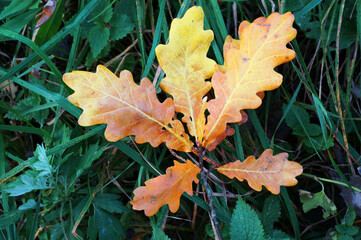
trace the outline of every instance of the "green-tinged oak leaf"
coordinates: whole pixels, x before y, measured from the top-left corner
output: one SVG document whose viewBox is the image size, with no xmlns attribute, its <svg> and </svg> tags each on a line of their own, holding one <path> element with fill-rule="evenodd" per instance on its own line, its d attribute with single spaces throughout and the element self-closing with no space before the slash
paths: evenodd
<svg viewBox="0 0 361 240">
<path fill-rule="evenodd" d="M 286 153 L 281 153 L 273 156 L 273 151 L 267 148 L 257 160 L 253 155 L 249 157 L 242 162 L 238 160 L 217 168 L 218 171 L 230 178 L 236 178 L 240 181 L 247 180 L 249 186 L 256 191 L 261 191 L 263 185 L 271 192 L 274 194 L 279 194 L 280 190 L 280 186 L 293 186 L 297 184 L 296 176 L 302 174 L 303 170 L 302 166 L 299 163 L 287 160 L 288 154 Z"/>
<path fill-rule="evenodd" d="M 328 217 L 332 214 L 333 215 L 337 213 L 337 209 L 335 204 L 331 201 L 323 191 L 317 193 L 313 193 L 303 190 L 299 190 L 300 198 L 301 203 L 303 204 L 302 207 L 304 212 L 306 213 L 312 209 L 319 207 L 319 206 L 323 208 L 323 218 L 327 218 Z"/>
<path fill-rule="evenodd" d="M 105 131 L 105 136 L 108 141 L 117 141 L 127 136 L 136 135 L 136 143 L 142 143 L 149 142 L 153 147 L 157 147 L 164 141 L 169 148 L 181 151 L 190 151 L 192 144 L 189 139 L 189 136 L 185 133 L 183 125 L 180 121 L 172 119 L 174 115 L 174 107 L 172 99 L 168 98 L 162 104 L 157 98 L 155 88 L 151 82 L 145 77 L 138 86 L 134 81 L 131 73 L 125 70 L 121 72 L 119 78 L 102 65 L 98 65 L 96 73 L 92 73 L 84 71 L 75 71 L 65 74 L 63 79 L 66 84 L 76 92 L 67 98 L 75 105 L 84 110 L 78 121 L 81 126 L 88 126 L 106 123 L 107 127 Z"/>
<path fill-rule="evenodd" d="M 180 197 L 185 192 L 193 196 L 193 190 L 192 185 L 193 181 L 198 183 L 197 175 L 200 171 L 199 167 L 187 159 L 187 163 L 181 163 L 174 161 L 174 166 L 167 169 L 165 175 L 161 175 L 145 182 L 145 186 L 139 187 L 134 190 L 134 197 L 131 203 L 133 205 L 133 209 L 138 210 L 144 210 L 146 216 L 152 216 L 157 212 L 159 208 L 167 204 L 168 204 L 170 211 L 174 213 L 178 210 L 180 203 Z"/>
<path fill-rule="evenodd" d="M 239 30 L 240 40 L 236 40 L 228 36 L 224 45 L 224 66 L 217 66 L 214 74 L 212 78 L 212 86 L 215 92 L 215 99 L 208 101 L 208 111 L 210 112 L 205 130 L 203 146 L 212 151 L 223 139 L 219 138 L 222 133 L 226 138 L 227 134 L 223 134 L 227 128 L 227 123 L 241 122 L 242 118 L 241 110 L 246 109 L 254 109 L 260 106 L 263 100 L 256 93 L 276 89 L 282 82 L 282 75 L 274 71 L 274 68 L 281 64 L 292 60 L 295 56 L 295 52 L 285 45 L 296 37 L 296 31 L 292 26 L 294 18 L 290 12 L 282 15 L 275 13 L 271 14 L 268 18 L 259 18 L 252 23 L 245 21 L 240 24 Z"/>
<path fill-rule="evenodd" d="M 184 114 L 182 121 L 187 123 L 188 128 L 191 135 L 196 136 L 198 141 L 197 132 L 196 119 L 201 111 L 203 105 L 202 98 L 211 88 L 211 83 L 204 80 L 213 76 L 215 65 L 215 61 L 206 57 L 210 45 L 214 37 L 212 30 L 203 30 L 203 22 L 204 14 L 201 7 L 192 7 L 186 13 L 182 19 L 174 19 L 171 25 L 168 45 L 159 45 L 156 49 L 156 54 L 160 65 L 166 74 L 166 77 L 161 81 L 160 86 L 164 91 L 172 95 L 174 99 L 175 111 Z"/>
</svg>

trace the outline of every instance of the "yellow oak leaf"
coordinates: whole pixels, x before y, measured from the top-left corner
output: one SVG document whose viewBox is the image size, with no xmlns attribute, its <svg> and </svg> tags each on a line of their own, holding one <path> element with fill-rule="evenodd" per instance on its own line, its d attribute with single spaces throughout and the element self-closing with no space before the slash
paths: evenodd
<svg viewBox="0 0 361 240">
<path fill-rule="evenodd" d="M 187 163 L 181 163 L 174 161 L 175 166 L 167 168 L 166 174 L 151 179 L 145 182 L 145 186 L 139 187 L 134 190 L 134 199 L 130 202 L 135 210 L 144 210 L 146 216 L 153 216 L 159 209 L 161 207 L 168 204 L 171 212 L 175 213 L 179 208 L 181 195 L 185 192 L 192 196 L 193 194 L 192 181 L 198 183 L 197 175 L 200 171 L 199 167 L 187 159 Z"/>
<path fill-rule="evenodd" d="M 148 142 L 155 148 L 163 142 L 170 148 L 176 150 L 190 152 L 193 144 L 184 130 L 182 123 L 178 120 L 172 119 L 175 114 L 173 100 L 168 98 L 161 104 L 157 98 L 155 89 L 153 85 L 148 79 L 144 78 L 138 86 L 134 81 L 132 75 L 129 71 L 125 70 L 121 72 L 119 77 L 116 76 L 104 66 L 98 65 L 96 73 L 92 73 L 84 71 L 75 71 L 65 74 L 63 79 L 66 84 L 76 92 L 68 97 L 69 101 L 84 110 L 78 121 L 81 126 L 88 126 L 106 123 L 107 127 L 105 131 L 105 136 L 108 141 L 116 141 L 131 135 L 136 135 L 136 143 L 143 143 Z"/>
<path fill-rule="evenodd" d="M 169 41 L 168 45 L 159 45 L 156 49 L 156 54 L 160 65 L 166 74 L 166 77 L 161 81 L 160 86 L 163 90 L 173 96 L 175 107 L 175 111 L 184 114 L 182 121 L 186 123 L 190 134 L 198 140 L 197 133 L 196 119 L 202 109 L 203 102 L 202 101 L 203 96 L 211 89 L 211 83 L 204 80 L 213 76 L 215 65 L 215 61 L 206 57 L 210 45 L 214 37 L 212 30 L 203 30 L 203 22 L 204 14 L 201 7 L 194 7 L 189 9 L 186 13 L 183 18 L 173 20 L 170 28 Z"/>
<path fill-rule="evenodd" d="M 207 123 L 204 136 L 203 145 L 210 151 L 229 134 L 225 134 L 227 127 L 227 123 L 241 122 L 242 118 L 241 110 L 246 109 L 255 109 L 263 102 L 257 94 L 264 91 L 272 90 L 280 86 L 282 82 L 282 75 L 274 71 L 275 67 L 281 64 L 292 60 L 295 56 L 294 51 L 286 47 L 286 44 L 295 38 L 296 34 L 296 30 L 291 27 L 295 17 L 289 12 L 282 15 L 275 13 L 271 14 L 267 19 L 263 18 L 258 18 L 254 23 L 242 22 L 239 28 L 240 40 L 236 40 L 228 36 L 224 45 L 224 56 L 225 62 L 224 66 L 217 66 L 214 74 L 212 78 L 212 86 L 215 92 L 215 99 L 208 101 L 208 110 L 210 114 L 207 119 Z"/>
<path fill-rule="evenodd" d="M 239 160 L 236 161 L 217 168 L 218 171 L 230 178 L 236 178 L 240 181 L 246 180 L 251 188 L 257 191 L 261 191 L 263 185 L 271 192 L 274 194 L 279 194 L 280 190 L 280 186 L 293 186 L 297 184 L 296 176 L 302 174 L 303 170 L 302 166 L 299 163 L 287 160 L 289 154 L 285 153 L 281 153 L 273 156 L 273 152 L 270 148 L 263 152 L 261 156 L 256 160 L 254 156 L 250 156 L 242 162 Z"/>
</svg>

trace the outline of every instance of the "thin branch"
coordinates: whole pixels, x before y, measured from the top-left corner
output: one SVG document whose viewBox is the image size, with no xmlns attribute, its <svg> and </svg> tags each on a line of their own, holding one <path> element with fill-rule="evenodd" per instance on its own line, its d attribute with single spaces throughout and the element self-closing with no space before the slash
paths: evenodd
<svg viewBox="0 0 361 240">
<path fill-rule="evenodd" d="M 208 201 L 208 204 L 210 208 L 210 212 L 209 213 L 212 225 L 213 231 L 215 235 L 215 239 L 218 240 L 222 240 L 222 236 L 220 231 L 219 229 L 215 207 L 213 203 L 212 191 L 207 181 L 207 175 L 203 165 L 203 163 L 205 151 L 202 147 L 199 147 L 197 153 L 198 151 L 199 160 L 201 171 L 201 180 L 202 180 Z"/>
</svg>

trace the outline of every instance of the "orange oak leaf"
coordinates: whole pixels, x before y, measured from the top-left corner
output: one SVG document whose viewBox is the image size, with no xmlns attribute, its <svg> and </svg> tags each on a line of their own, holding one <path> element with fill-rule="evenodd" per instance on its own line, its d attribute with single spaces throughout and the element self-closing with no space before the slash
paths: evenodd
<svg viewBox="0 0 361 240">
<path fill-rule="evenodd" d="M 137 143 L 149 142 L 155 148 L 164 141 L 169 148 L 181 151 L 191 152 L 192 143 L 184 130 L 182 123 L 178 120 L 172 119 L 175 114 L 173 100 L 168 98 L 161 104 L 157 98 L 155 89 L 153 85 L 148 79 L 144 78 L 138 86 L 134 81 L 132 75 L 129 71 L 125 70 L 121 72 L 119 78 L 105 67 L 99 64 L 96 73 L 92 73 L 83 71 L 75 71 L 65 74 L 63 79 L 66 84 L 76 92 L 68 97 L 69 101 L 84 110 L 78 121 L 81 126 L 88 126 L 106 123 L 107 127 L 105 131 L 105 136 L 108 141 L 116 141 L 131 135 L 135 135 Z"/>
<path fill-rule="evenodd" d="M 246 179 L 250 187 L 257 191 L 261 191 L 263 185 L 271 192 L 274 194 L 279 194 L 280 190 L 280 186 L 293 186 L 297 184 L 296 176 L 302 174 L 303 170 L 302 166 L 299 163 L 287 160 L 289 154 L 285 153 L 281 153 L 273 156 L 273 152 L 270 148 L 263 152 L 261 156 L 256 160 L 254 156 L 250 156 L 242 162 L 238 160 L 236 161 L 217 168 L 218 171 L 230 178 L 236 178 L 240 181 Z"/>
<path fill-rule="evenodd" d="M 57 4 L 57 0 L 48 0 L 44 7 L 43 6 L 43 11 L 36 16 L 37 17 L 41 16 L 37 23 L 34 29 L 38 28 L 42 25 L 48 21 L 53 14 L 56 8 Z"/>
<path fill-rule="evenodd" d="M 204 14 L 202 8 L 196 6 L 189 9 L 181 19 L 174 19 L 171 25 L 169 37 L 169 43 L 166 45 L 159 45 L 156 49 L 156 54 L 160 65 L 166 74 L 166 77 L 161 81 L 160 86 L 164 91 L 172 95 L 174 99 L 175 111 L 184 114 L 182 121 L 186 123 L 190 134 L 198 140 L 197 133 L 197 126 L 195 122 L 199 114 L 202 110 L 203 103 L 202 98 L 211 88 L 211 83 L 204 80 L 209 78 L 213 75 L 216 63 L 215 61 L 206 57 L 210 45 L 214 37 L 212 30 L 203 30 L 203 22 Z"/>
<path fill-rule="evenodd" d="M 181 163 L 174 161 L 174 166 L 167 169 L 165 174 L 149 180 L 145 182 L 145 186 L 139 187 L 134 190 L 134 199 L 130 202 L 135 210 L 144 210 L 146 216 L 153 216 L 159 209 L 161 207 L 168 204 L 171 212 L 175 213 L 179 208 L 181 195 L 185 192 L 192 196 L 193 194 L 192 181 L 198 183 L 197 175 L 200 171 L 199 167 L 187 159 L 187 163 Z"/>
<path fill-rule="evenodd" d="M 263 18 L 258 18 L 254 23 L 242 22 L 239 29 L 240 40 L 236 40 L 228 36 L 224 45 L 224 56 L 225 62 L 224 66 L 217 66 L 214 74 L 212 78 L 212 86 L 215 92 L 215 99 L 208 101 L 208 109 L 210 113 L 207 120 L 203 142 L 203 146 L 212 151 L 221 140 L 220 135 L 224 138 L 228 123 L 240 122 L 242 118 L 241 110 L 246 109 L 255 109 L 263 102 L 257 94 L 264 91 L 272 90 L 280 86 L 282 82 L 282 75 L 274 71 L 275 67 L 281 64 L 292 60 L 295 56 L 294 51 L 286 47 L 286 44 L 296 37 L 296 31 L 292 26 L 295 17 L 289 12 L 282 15 L 275 13 L 271 14 L 267 19 Z"/>
</svg>

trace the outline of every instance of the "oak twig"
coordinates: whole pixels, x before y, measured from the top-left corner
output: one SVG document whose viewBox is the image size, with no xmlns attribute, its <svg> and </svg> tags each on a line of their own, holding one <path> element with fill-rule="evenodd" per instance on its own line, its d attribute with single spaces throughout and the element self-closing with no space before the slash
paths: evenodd
<svg viewBox="0 0 361 240">
<path fill-rule="evenodd" d="M 197 150 L 199 158 L 199 163 L 201 170 L 201 179 L 203 183 L 206 194 L 206 198 L 208 199 L 208 204 L 210 208 L 210 217 L 213 230 L 215 237 L 216 240 L 222 240 L 222 236 L 219 228 L 217 219 L 215 205 L 214 207 L 213 200 L 212 191 L 207 181 L 207 175 L 203 165 L 203 162 L 205 151 L 200 145 Z"/>
</svg>

